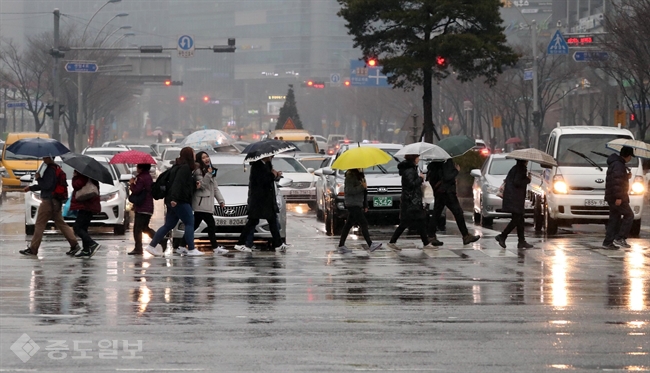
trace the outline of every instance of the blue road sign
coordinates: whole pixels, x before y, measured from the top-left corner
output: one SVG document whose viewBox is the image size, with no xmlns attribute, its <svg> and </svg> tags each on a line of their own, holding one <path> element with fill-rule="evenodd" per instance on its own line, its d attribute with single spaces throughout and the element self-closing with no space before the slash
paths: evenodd
<svg viewBox="0 0 650 373">
<path fill-rule="evenodd" d="M 96 63 L 80 62 L 68 62 L 65 66 L 65 70 L 68 72 L 79 72 L 94 73 L 98 71 L 98 66 Z"/>
<path fill-rule="evenodd" d="M 573 55 L 574 61 L 579 62 L 606 61 L 609 57 L 608 52 L 602 51 L 576 51 Z"/>
<path fill-rule="evenodd" d="M 194 46 L 194 42 L 192 37 L 188 35 L 183 35 L 179 37 L 178 42 L 178 48 L 182 50 L 187 51 L 192 50 Z"/>
<path fill-rule="evenodd" d="M 547 54 L 552 55 L 567 55 L 569 52 L 569 47 L 560 31 L 558 29 L 551 39 L 547 49 Z"/>
<path fill-rule="evenodd" d="M 7 108 L 23 108 L 27 107 L 27 103 L 25 102 L 7 102 L 6 105 Z"/>
<path fill-rule="evenodd" d="M 371 67 L 366 65 L 364 61 L 354 60 L 350 60 L 350 85 L 353 86 L 376 87 L 389 87 L 386 75 L 381 74 L 381 67 L 377 66 Z"/>
<path fill-rule="evenodd" d="M 524 80 L 527 81 L 529 80 L 533 80 L 533 71 L 531 70 L 525 70 L 524 73 Z"/>
<path fill-rule="evenodd" d="M 337 73 L 334 73 L 330 74 L 330 82 L 333 83 L 340 83 L 341 77 L 341 75 Z"/>
</svg>

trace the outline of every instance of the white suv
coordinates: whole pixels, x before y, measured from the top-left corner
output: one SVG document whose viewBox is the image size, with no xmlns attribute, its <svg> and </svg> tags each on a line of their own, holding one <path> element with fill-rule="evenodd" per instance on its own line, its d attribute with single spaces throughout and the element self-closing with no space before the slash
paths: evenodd
<svg viewBox="0 0 650 373">
<path fill-rule="evenodd" d="M 534 192 L 536 230 L 544 228 L 547 234 L 552 235 L 556 234 L 560 225 L 607 223 L 609 216 L 608 203 L 604 200 L 607 166 L 607 157 L 615 152 L 605 147 L 607 143 L 618 138 L 634 138 L 629 130 L 612 127 L 584 126 L 556 127 L 549 136 L 545 151 L 557 160 L 559 166 L 548 169 L 534 176 L 529 191 Z M 633 158 L 627 165 L 632 175 L 630 182 L 630 205 L 634 213 L 634 220 L 630 236 L 639 237 L 645 190 L 644 173 L 639 159 Z"/>
</svg>

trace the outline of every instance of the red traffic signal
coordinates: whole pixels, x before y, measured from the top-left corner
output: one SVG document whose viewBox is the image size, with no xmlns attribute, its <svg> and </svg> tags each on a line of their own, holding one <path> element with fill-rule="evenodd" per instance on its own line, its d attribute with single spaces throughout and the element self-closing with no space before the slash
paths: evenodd
<svg viewBox="0 0 650 373">
<path fill-rule="evenodd" d="M 446 67 L 447 63 L 447 62 L 446 58 L 441 56 L 437 56 L 435 61 L 437 66 L 437 67 L 442 68 Z"/>
<path fill-rule="evenodd" d="M 185 102 L 186 98 L 185 96 L 180 96 L 179 99 L 180 102 Z"/>
<path fill-rule="evenodd" d="M 377 64 L 377 63 L 376 59 L 372 58 L 371 58 L 366 61 L 367 66 L 371 67 L 375 67 Z"/>
<path fill-rule="evenodd" d="M 171 81 L 169 80 L 167 80 L 164 82 L 165 86 L 171 86 Z"/>
<path fill-rule="evenodd" d="M 630 122 L 634 122 L 636 118 L 634 113 L 630 113 L 630 114 L 629 118 Z"/>
<path fill-rule="evenodd" d="M 209 96 L 204 96 L 203 99 L 204 102 L 208 102 L 210 100 Z"/>
<path fill-rule="evenodd" d="M 165 80 L 164 83 L 165 86 L 181 86 L 183 85 L 183 81 L 177 81 Z"/>
<path fill-rule="evenodd" d="M 349 87 L 351 84 L 349 80 L 345 80 L 344 82 L 344 86 Z"/>
<path fill-rule="evenodd" d="M 306 81 L 308 82 L 306 83 L 308 87 L 313 87 L 314 83 L 313 81 L 309 80 L 310 81 Z"/>
</svg>

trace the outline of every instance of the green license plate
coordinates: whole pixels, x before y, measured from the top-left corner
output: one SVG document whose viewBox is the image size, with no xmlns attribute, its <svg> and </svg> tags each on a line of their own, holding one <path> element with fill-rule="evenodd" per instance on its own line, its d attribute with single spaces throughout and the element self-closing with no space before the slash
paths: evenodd
<svg viewBox="0 0 650 373">
<path fill-rule="evenodd" d="M 373 197 L 373 207 L 392 207 L 393 203 L 392 197 Z"/>
</svg>

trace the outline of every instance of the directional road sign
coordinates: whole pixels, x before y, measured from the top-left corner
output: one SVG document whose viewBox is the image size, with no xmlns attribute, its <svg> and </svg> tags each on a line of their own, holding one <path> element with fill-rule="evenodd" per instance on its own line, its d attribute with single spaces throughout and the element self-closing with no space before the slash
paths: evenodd
<svg viewBox="0 0 650 373">
<path fill-rule="evenodd" d="M 65 68 L 66 72 L 89 73 L 94 73 L 98 71 L 98 66 L 96 63 L 88 62 L 75 62 L 74 61 L 66 63 Z"/>
<path fill-rule="evenodd" d="M 188 35 L 183 35 L 178 38 L 177 47 L 179 57 L 183 57 L 186 58 L 194 56 L 195 46 L 192 36 Z"/>
<path fill-rule="evenodd" d="M 371 67 L 366 65 L 364 61 L 354 60 L 350 60 L 350 85 L 353 86 L 376 87 L 389 87 L 386 75 L 381 74 L 381 66 L 377 66 Z"/>
<path fill-rule="evenodd" d="M 552 55 L 563 55 L 561 54 L 567 55 L 569 52 L 569 48 L 563 36 L 558 29 L 551 39 L 547 49 L 547 54 Z"/>
<path fill-rule="evenodd" d="M 608 52 L 604 51 L 576 51 L 573 55 L 574 61 L 579 62 L 606 61 L 609 57 Z"/>
<path fill-rule="evenodd" d="M 524 71 L 524 80 L 527 81 L 529 80 L 533 80 L 533 70 L 528 69 Z"/>
<path fill-rule="evenodd" d="M 23 108 L 27 107 L 27 103 L 25 102 L 7 102 L 6 105 L 7 108 Z"/>
<path fill-rule="evenodd" d="M 330 74 L 330 85 L 332 86 L 336 86 L 336 87 L 340 86 L 341 82 L 341 75 L 337 73 L 334 73 Z"/>
</svg>

